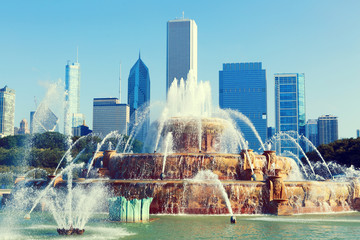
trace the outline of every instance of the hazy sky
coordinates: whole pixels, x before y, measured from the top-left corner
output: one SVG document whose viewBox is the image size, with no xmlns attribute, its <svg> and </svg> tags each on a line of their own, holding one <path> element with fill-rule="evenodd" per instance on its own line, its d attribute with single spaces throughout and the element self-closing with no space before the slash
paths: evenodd
<svg viewBox="0 0 360 240">
<path fill-rule="evenodd" d="M 149 68 L 151 81 L 151 101 L 163 101 L 165 97 L 166 75 L 166 22 L 181 16 L 185 11 L 185 18 L 195 19 L 198 27 L 198 80 L 211 81 L 213 104 L 218 105 L 218 73 L 222 68 L 222 63 L 237 62 L 262 62 L 267 74 L 269 126 L 274 126 L 274 73 L 291 72 L 305 73 L 306 89 L 306 118 L 316 118 L 324 114 L 332 114 L 339 117 L 339 137 L 355 137 L 356 129 L 360 129 L 360 74 L 360 1 L 305 0 L 299 1 L 211 1 L 207 0 L 201 1 L 88 1 L 18 1 L 1 1 L 0 12 L 0 88 L 6 85 L 16 90 L 15 126 L 19 126 L 21 119 L 25 118 L 29 121 L 29 112 L 35 109 L 34 96 L 40 101 L 44 98 L 46 90 L 43 85 L 65 79 L 65 67 L 67 60 L 76 61 L 76 47 L 79 46 L 79 61 L 81 65 L 81 112 L 85 114 L 87 123 L 92 129 L 92 101 L 94 97 L 118 97 L 119 62 L 122 61 L 122 103 L 127 101 L 127 79 L 131 66 L 136 62 L 140 49 L 142 59 Z"/>
</svg>

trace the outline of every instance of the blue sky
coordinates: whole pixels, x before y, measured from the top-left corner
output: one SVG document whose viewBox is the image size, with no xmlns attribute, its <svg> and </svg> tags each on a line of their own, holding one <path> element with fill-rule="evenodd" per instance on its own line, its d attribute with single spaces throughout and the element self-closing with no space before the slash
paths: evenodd
<svg viewBox="0 0 360 240">
<path fill-rule="evenodd" d="M 151 86 L 151 101 L 163 101 L 165 97 L 166 75 L 166 22 L 182 15 L 183 10 L 186 18 L 194 19 L 198 26 L 198 79 L 211 82 L 214 105 L 218 105 L 218 72 L 222 67 L 222 63 L 235 62 L 252 62 L 261 61 L 267 72 L 269 126 L 274 126 L 274 73 L 289 72 L 305 73 L 307 119 L 314 118 L 324 114 L 332 114 L 339 117 L 339 137 L 355 137 L 356 129 L 360 129 L 359 91 L 360 87 L 359 67 L 360 63 L 360 1 L 321 0 L 287 1 L 143 1 L 15 1 L 2 1 L 0 9 L 0 87 L 6 85 L 16 90 L 16 102 L 15 125 L 19 125 L 21 119 L 25 118 L 29 120 L 29 112 L 35 109 L 34 96 L 40 101 L 45 94 L 44 82 L 55 82 L 60 78 L 64 80 L 67 60 L 76 61 L 76 47 L 79 46 L 79 61 L 81 65 L 81 110 L 86 116 L 87 123 L 92 127 L 92 98 L 97 97 L 118 97 L 119 62 L 122 61 L 122 102 L 126 102 L 127 79 L 131 66 L 136 62 L 140 50 L 143 60 L 150 70 Z"/>
</svg>

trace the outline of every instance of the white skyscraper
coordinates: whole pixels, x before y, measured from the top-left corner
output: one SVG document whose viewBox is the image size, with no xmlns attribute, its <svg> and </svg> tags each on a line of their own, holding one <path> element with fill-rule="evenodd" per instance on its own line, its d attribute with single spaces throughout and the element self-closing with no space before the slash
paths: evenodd
<svg viewBox="0 0 360 240">
<path fill-rule="evenodd" d="M 65 80 L 65 84 L 66 98 L 65 98 L 67 105 L 65 110 L 64 133 L 70 135 L 72 127 L 77 127 L 83 123 L 84 117 L 80 112 L 80 64 L 77 62 L 72 64 L 68 63 L 66 66 Z"/>
<path fill-rule="evenodd" d="M 11 135 L 14 135 L 14 129 L 15 107 L 15 90 L 11 89 L 6 86 L 4 88 L 0 89 L 0 137 Z"/>
<path fill-rule="evenodd" d="M 195 77 L 197 80 L 197 26 L 194 20 L 188 19 L 177 19 L 175 20 L 168 21 L 167 26 L 167 88 L 167 92 L 174 78 L 180 79 L 187 79 L 187 74 L 191 69 Z"/>
</svg>

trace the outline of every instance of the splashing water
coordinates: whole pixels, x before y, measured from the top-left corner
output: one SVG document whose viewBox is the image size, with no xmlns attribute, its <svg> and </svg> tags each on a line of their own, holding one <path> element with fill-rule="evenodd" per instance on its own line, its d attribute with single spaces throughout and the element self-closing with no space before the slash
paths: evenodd
<svg viewBox="0 0 360 240">
<path fill-rule="evenodd" d="M 172 132 L 169 132 L 167 135 L 165 142 L 165 149 L 163 161 L 162 172 L 163 174 L 165 171 L 166 160 L 169 152 L 171 152 L 173 143 L 173 137 Z"/>
<path fill-rule="evenodd" d="M 70 141 L 70 145 L 69 143 L 70 146 L 61 159 L 58 164 L 53 174 L 54 175 L 56 175 L 56 173 L 61 164 L 64 159 L 68 159 L 69 155 L 71 154 L 71 150 L 72 150 L 74 146 L 76 146 L 77 143 L 84 138 L 90 136 L 88 135 L 85 136 L 83 136 L 78 139 L 77 139 L 72 145 Z M 71 138 L 67 138 L 69 139 L 71 140 Z"/>
<path fill-rule="evenodd" d="M 228 196 L 223 185 L 219 179 L 218 180 L 218 175 L 214 174 L 212 171 L 208 170 L 201 170 L 203 171 L 199 171 L 197 175 L 192 179 L 191 179 L 187 181 L 199 183 L 204 183 L 209 184 L 209 183 L 213 184 L 218 187 L 219 191 L 220 191 L 223 198 L 229 211 L 230 215 L 233 215 L 233 210 L 232 210 L 230 201 Z"/>
<path fill-rule="evenodd" d="M 314 174 L 315 177 L 316 175 L 310 161 L 301 147 L 295 139 L 290 136 L 290 135 L 284 132 L 279 132 L 278 134 L 281 138 L 281 136 L 285 136 L 287 138 L 296 145 L 299 150 L 301 151 L 308 163 L 311 169 L 313 174 Z"/>
<path fill-rule="evenodd" d="M 117 137 L 119 135 L 117 131 L 113 131 L 111 132 L 105 136 L 101 143 L 97 145 L 97 148 L 92 158 L 91 159 L 91 160 L 88 165 L 88 170 L 86 175 L 88 178 L 89 173 L 92 168 L 93 162 L 97 154 L 100 150 L 100 149 L 106 141 L 108 139 L 111 137 Z"/>
<path fill-rule="evenodd" d="M 133 126 L 132 125 L 132 129 L 128 139 L 125 145 L 123 153 L 126 153 L 128 149 L 129 146 L 131 146 L 135 139 L 135 137 L 138 132 L 144 123 L 149 117 L 150 111 L 150 106 L 146 105 L 147 106 L 144 106 L 140 109 L 137 110 L 137 114 L 138 114 L 137 118 Z"/>
<path fill-rule="evenodd" d="M 47 193 L 52 186 L 56 179 L 58 178 L 69 170 L 74 168 L 73 164 L 71 164 L 65 168 L 49 182 L 46 188 L 40 193 L 38 198 L 35 201 L 31 209 L 27 215 L 27 216 L 31 216 L 30 215 L 33 211 L 40 201 Z M 79 164 L 76 164 L 76 167 L 81 167 L 85 164 L 83 163 Z"/>
<path fill-rule="evenodd" d="M 249 126 L 254 133 L 260 144 L 263 150 L 265 150 L 265 148 L 262 140 L 260 136 L 255 127 L 248 117 L 243 114 L 240 112 L 228 109 L 226 110 L 230 112 L 229 113 L 235 116 L 241 120 Z"/>
<path fill-rule="evenodd" d="M 308 175 L 303 164 L 299 158 L 293 153 L 289 151 L 284 151 L 285 154 L 289 156 L 290 156 L 296 160 L 298 164 L 300 164 L 303 170 L 303 171 L 307 178 L 308 178 Z"/>
<path fill-rule="evenodd" d="M 329 173 L 331 178 L 333 178 L 333 176 L 329 168 L 327 163 L 325 161 L 320 153 L 314 145 L 309 139 L 302 135 L 301 138 L 307 142 L 311 146 L 313 150 L 315 150 L 318 155 L 321 159 L 324 165 Z"/>
</svg>

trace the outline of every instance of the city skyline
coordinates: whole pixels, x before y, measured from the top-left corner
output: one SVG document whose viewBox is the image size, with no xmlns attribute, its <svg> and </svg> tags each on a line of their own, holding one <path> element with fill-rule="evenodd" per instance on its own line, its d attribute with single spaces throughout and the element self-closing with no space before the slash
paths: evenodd
<svg viewBox="0 0 360 240">
<path fill-rule="evenodd" d="M 261 61 L 267 72 L 268 106 L 269 126 L 275 126 L 274 107 L 274 85 L 273 74 L 277 72 L 304 72 L 307 80 L 306 88 L 307 120 L 326 114 L 338 116 L 339 122 L 339 137 L 354 137 L 359 125 L 353 120 L 360 116 L 345 107 L 350 102 L 359 102 L 356 89 L 360 88 L 360 82 L 355 71 L 359 62 L 360 50 L 359 44 L 360 34 L 349 27 L 353 22 L 360 21 L 356 11 L 360 4 L 355 1 L 342 4 L 338 1 L 327 1 L 292 3 L 281 1 L 260 4 L 230 1 L 221 5 L 206 1 L 208 10 L 202 11 L 204 1 L 176 4 L 164 3 L 162 7 L 156 8 L 153 3 L 144 3 L 137 11 L 131 10 L 131 3 L 109 2 L 101 6 L 93 3 L 85 4 L 84 0 L 74 3 L 73 9 L 69 9 L 71 17 L 65 20 L 60 17 L 67 4 L 61 3 L 28 3 L 23 0 L 21 9 L 14 3 L 6 3 L 4 7 L 6 11 L 0 16 L 4 37 L 0 41 L 2 55 L 0 59 L 0 81 L 16 91 L 15 126 L 24 118 L 28 119 L 29 112 L 34 109 L 33 98 L 42 99 L 46 92 L 38 83 L 53 82 L 60 78 L 64 80 L 63 67 L 67 60 L 75 58 L 77 45 L 79 48 L 79 60 L 82 65 L 81 110 L 85 113 L 88 124 L 92 127 L 92 98 L 118 96 L 118 65 L 121 60 L 123 72 L 128 72 L 135 59 L 134 55 L 140 49 L 152 74 L 152 102 L 165 101 L 166 57 L 166 23 L 185 12 L 185 17 L 195 20 L 198 26 L 198 80 L 209 81 L 212 87 L 213 104 L 218 106 L 218 72 L 224 62 L 244 62 Z M 139 37 L 135 30 L 142 27 L 147 39 Z M 294 18 L 293 12 L 306 14 L 306 18 Z M 60 33 L 66 29 L 74 38 L 69 38 Z M 273 13 L 278 9 L 287 9 L 279 12 L 275 17 Z M 84 11 L 79 14 L 72 14 L 80 8 Z M 91 19 L 96 12 L 101 18 Z M 127 84 L 123 83 L 122 88 L 127 90 Z M 122 96 L 121 103 L 125 102 L 126 96 Z M 225 9 L 230 11 L 225 14 L 221 12 Z M 214 17 L 215 9 L 219 16 Z"/>
</svg>

